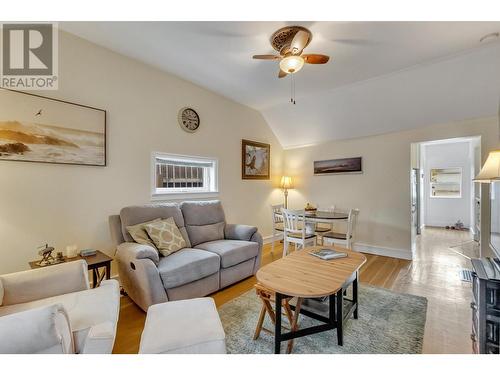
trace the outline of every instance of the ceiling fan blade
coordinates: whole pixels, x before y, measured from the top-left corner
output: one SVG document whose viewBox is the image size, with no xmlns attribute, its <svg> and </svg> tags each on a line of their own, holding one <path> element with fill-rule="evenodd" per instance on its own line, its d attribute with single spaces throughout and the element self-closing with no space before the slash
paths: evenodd
<svg viewBox="0 0 500 375">
<path fill-rule="evenodd" d="M 295 55 L 300 54 L 307 44 L 308 44 L 309 40 L 310 34 L 304 31 L 300 30 L 294 36 L 290 45 L 290 52 Z"/>
<path fill-rule="evenodd" d="M 255 55 L 254 54 L 253 59 L 270 60 L 276 60 L 281 59 L 281 56 L 275 55 Z"/>
<path fill-rule="evenodd" d="M 283 78 L 287 76 L 287 73 L 280 69 L 279 72 L 278 76 L 279 78 Z"/>
<path fill-rule="evenodd" d="M 301 56 L 304 58 L 304 59 L 306 63 L 313 64 L 324 64 L 328 62 L 329 60 L 329 56 L 325 55 L 317 54 L 305 54 Z"/>
</svg>

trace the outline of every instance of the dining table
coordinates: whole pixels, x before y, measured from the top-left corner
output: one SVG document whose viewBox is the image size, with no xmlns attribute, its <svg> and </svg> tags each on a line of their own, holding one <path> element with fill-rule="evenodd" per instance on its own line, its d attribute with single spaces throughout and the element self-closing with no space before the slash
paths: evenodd
<svg viewBox="0 0 500 375">
<path fill-rule="evenodd" d="M 328 211 L 311 210 L 309 211 L 305 211 L 305 225 L 307 234 L 311 234 L 315 232 L 316 224 L 321 223 L 332 224 L 339 221 L 344 221 L 348 219 L 348 213 Z"/>
</svg>

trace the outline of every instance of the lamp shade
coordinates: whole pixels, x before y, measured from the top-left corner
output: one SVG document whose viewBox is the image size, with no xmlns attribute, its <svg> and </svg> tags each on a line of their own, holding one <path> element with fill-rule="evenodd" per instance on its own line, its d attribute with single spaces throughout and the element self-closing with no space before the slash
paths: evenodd
<svg viewBox="0 0 500 375">
<path fill-rule="evenodd" d="M 492 181 L 492 180 L 496 180 L 500 179 L 500 150 L 496 150 L 490 152 L 487 159 L 478 175 L 474 179 L 475 182 L 481 182 L 488 183 Z"/>
<path fill-rule="evenodd" d="M 292 178 L 288 176 L 282 176 L 281 179 L 280 184 L 280 188 L 285 189 L 293 189 Z"/>
<path fill-rule="evenodd" d="M 291 55 L 284 58 L 280 61 L 280 69 L 288 74 L 292 74 L 297 72 L 303 67 L 304 63 L 304 59 L 300 56 L 295 55 Z"/>
</svg>

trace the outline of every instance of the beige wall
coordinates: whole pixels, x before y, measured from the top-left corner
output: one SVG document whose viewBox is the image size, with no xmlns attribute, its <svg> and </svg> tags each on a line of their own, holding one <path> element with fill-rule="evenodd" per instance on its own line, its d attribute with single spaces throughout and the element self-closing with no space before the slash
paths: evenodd
<svg viewBox="0 0 500 375">
<path fill-rule="evenodd" d="M 431 140 L 478 135 L 482 136 L 482 154 L 484 161 L 488 151 L 498 146 L 498 123 L 496 117 L 428 127 L 416 130 L 394 133 L 378 136 L 326 143 L 307 147 L 285 150 L 285 173 L 295 177 L 296 189 L 291 191 L 289 197 L 289 207 L 301 207 L 307 202 L 323 205 L 335 204 L 338 208 L 360 208 L 360 214 L 357 240 L 362 244 L 384 250 L 386 254 L 409 256 L 411 252 L 410 209 L 410 193 L 411 143 Z M 313 176 L 313 160 L 363 156 L 363 174 L 328 176 Z"/>
<path fill-rule="evenodd" d="M 257 225 L 264 235 L 270 235 L 269 204 L 282 200 L 281 192 L 273 187 L 273 181 L 241 181 L 241 138 L 271 143 L 272 155 L 272 173 L 275 183 L 281 173 L 282 161 L 282 148 L 261 115 L 257 112 L 190 83 L 65 33 L 60 33 L 60 78 L 58 91 L 42 93 L 48 96 L 106 109 L 108 123 L 108 167 L 71 166 L 0 161 L 0 274 L 25 269 L 28 261 L 37 258 L 36 247 L 47 242 L 61 249 L 74 242 L 82 248 L 93 247 L 113 253 L 108 230 L 107 217 L 126 205 L 150 203 L 150 159 L 152 151 L 219 157 L 219 197 L 224 203 L 228 221 Z M 194 106 L 201 118 L 201 128 L 196 134 L 187 134 L 177 125 L 177 111 L 183 106 Z"/>
</svg>

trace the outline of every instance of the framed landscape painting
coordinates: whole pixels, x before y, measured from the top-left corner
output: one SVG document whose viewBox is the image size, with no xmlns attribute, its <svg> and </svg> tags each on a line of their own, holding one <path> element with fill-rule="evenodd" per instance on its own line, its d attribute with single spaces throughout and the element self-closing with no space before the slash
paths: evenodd
<svg viewBox="0 0 500 375">
<path fill-rule="evenodd" d="M 22 92 L 0 89 L 0 160 L 8 160 L 32 162 L 102 166 L 106 166 L 106 111 L 91 107 Z"/>
<path fill-rule="evenodd" d="M 314 174 L 317 175 L 338 174 L 353 173 L 362 173 L 362 157 L 354 157 L 352 158 L 348 158 L 336 159 L 320 161 L 314 161 Z"/>
<path fill-rule="evenodd" d="M 270 145 L 268 144 L 242 139 L 242 179 L 251 179 L 270 180 Z"/>
</svg>

